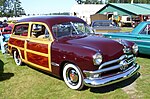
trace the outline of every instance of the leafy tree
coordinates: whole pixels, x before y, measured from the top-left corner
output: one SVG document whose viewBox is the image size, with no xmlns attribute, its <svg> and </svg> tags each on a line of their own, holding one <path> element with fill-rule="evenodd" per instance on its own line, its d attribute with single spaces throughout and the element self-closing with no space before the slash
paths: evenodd
<svg viewBox="0 0 150 99">
<path fill-rule="evenodd" d="M 1 0 L 0 2 L 0 6 L 2 6 L 5 1 L 6 0 Z"/>
<path fill-rule="evenodd" d="M 102 2 L 102 0 L 74 0 L 79 4 L 101 4 Z"/>
<path fill-rule="evenodd" d="M 20 0 L 16 0 L 16 2 L 14 4 L 14 12 L 15 16 L 24 15 L 25 13 L 24 9 L 21 7 L 21 3 Z"/>
<path fill-rule="evenodd" d="M 26 14 L 25 13 L 24 9 L 21 7 L 21 3 L 20 0 L 1 0 L 0 3 L 0 16 L 8 16 L 6 17 L 14 16 L 18 16 Z"/>
<path fill-rule="evenodd" d="M 78 4 L 82 4 L 84 2 L 81 0 L 75 0 Z"/>
<path fill-rule="evenodd" d="M 4 14 L 3 13 L 5 0 L 1 0 L 0 3 L 0 15 Z"/>
</svg>

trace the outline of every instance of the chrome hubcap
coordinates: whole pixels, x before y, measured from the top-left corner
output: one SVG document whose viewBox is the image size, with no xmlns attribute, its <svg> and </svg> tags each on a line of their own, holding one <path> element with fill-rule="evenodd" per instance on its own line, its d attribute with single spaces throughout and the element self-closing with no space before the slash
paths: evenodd
<svg viewBox="0 0 150 99">
<path fill-rule="evenodd" d="M 79 78 L 78 73 L 76 72 L 77 71 L 71 68 L 69 69 L 68 69 L 66 74 L 68 82 L 73 85 L 77 85 Z"/>
</svg>

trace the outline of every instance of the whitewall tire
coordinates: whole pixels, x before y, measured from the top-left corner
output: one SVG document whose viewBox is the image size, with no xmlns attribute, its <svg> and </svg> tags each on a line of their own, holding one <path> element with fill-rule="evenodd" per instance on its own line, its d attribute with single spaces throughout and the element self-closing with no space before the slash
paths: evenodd
<svg viewBox="0 0 150 99">
<path fill-rule="evenodd" d="M 7 53 L 8 55 L 8 44 L 5 44 L 4 47 L 6 55 Z"/>
<path fill-rule="evenodd" d="M 69 88 L 77 90 L 81 90 L 83 87 L 84 86 L 83 81 L 83 76 L 81 71 L 78 67 L 73 64 L 67 64 L 64 66 L 63 73 L 63 78 L 66 84 Z"/>
<path fill-rule="evenodd" d="M 22 65 L 22 61 L 18 51 L 16 49 L 13 53 L 14 60 L 16 64 L 16 65 L 21 66 Z"/>
</svg>

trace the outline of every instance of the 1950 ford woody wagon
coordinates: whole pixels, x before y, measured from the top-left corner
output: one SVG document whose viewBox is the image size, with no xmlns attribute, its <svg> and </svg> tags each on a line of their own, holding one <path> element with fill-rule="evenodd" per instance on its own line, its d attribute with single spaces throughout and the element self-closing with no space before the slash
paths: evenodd
<svg viewBox="0 0 150 99">
<path fill-rule="evenodd" d="M 135 56 L 138 50 L 137 45 L 133 43 L 128 41 L 118 40 L 113 40 L 95 35 L 90 27 L 81 19 L 76 17 L 66 16 L 43 16 L 41 17 L 35 17 L 23 19 L 19 21 L 15 26 L 12 32 L 13 32 L 10 38 L 8 43 L 9 47 L 9 51 L 13 56 L 16 64 L 20 66 L 23 62 L 32 66 L 48 72 L 59 77 L 63 77 L 64 81 L 65 81 L 66 85 L 72 89 L 76 89 L 78 90 L 82 89 L 84 85 L 92 87 L 98 87 L 111 84 L 128 78 L 132 76 L 137 72 L 140 67 L 135 61 Z"/>
</svg>

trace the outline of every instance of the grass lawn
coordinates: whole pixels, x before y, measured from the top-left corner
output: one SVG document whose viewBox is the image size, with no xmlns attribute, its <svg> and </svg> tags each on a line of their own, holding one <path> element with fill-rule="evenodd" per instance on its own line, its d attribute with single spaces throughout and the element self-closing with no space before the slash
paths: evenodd
<svg viewBox="0 0 150 99">
<path fill-rule="evenodd" d="M 66 86 L 64 82 L 61 80 L 52 76 L 36 70 L 27 66 L 28 65 L 22 66 L 16 66 L 12 57 L 8 55 L 4 55 L 0 53 L 0 99 L 61 99 L 59 98 L 68 99 L 150 99 L 150 58 L 144 56 L 140 57 L 137 58 L 137 63 L 141 65 L 141 67 L 138 74 L 135 75 L 131 78 L 121 82 L 111 85 L 103 87 L 95 88 L 85 88 L 84 90 L 80 91 L 72 90 Z M 125 28 L 124 27 L 123 31 L 131 30 Z"/>
<path fill-rule="evenodd" d="M 78 99 L 76 98 L 83 99 L 149 99 L 150 97 L 149 91 L 150 89 L 150 63 L 150 59 L 148 58 L 137 57 L 137 62 L 141 65 L 141 69 L 139 70 L 139 74 L 138 74 L 134 76 L 130 79 L 123 81 L 119 83 L 103 87 L 97 88 L 85 88 L 85 89 L 81 91 L 77 91 L 69 89 L 62 80 L 59 79 L 52 76 L 36 70 L 27 66 L 28 65 L 22 66 L 16 66 L 12 57 L 8 55 L 2 55 L 0 52 L 0 99 L 61 99 L 59 98 L 68 99 Z"/>
<path fill-rule="evenodd" d="M 130 32 L 134 29 L 131 27 L 122 27 L 121 30 L 121 32 Z"/>
</svg>

